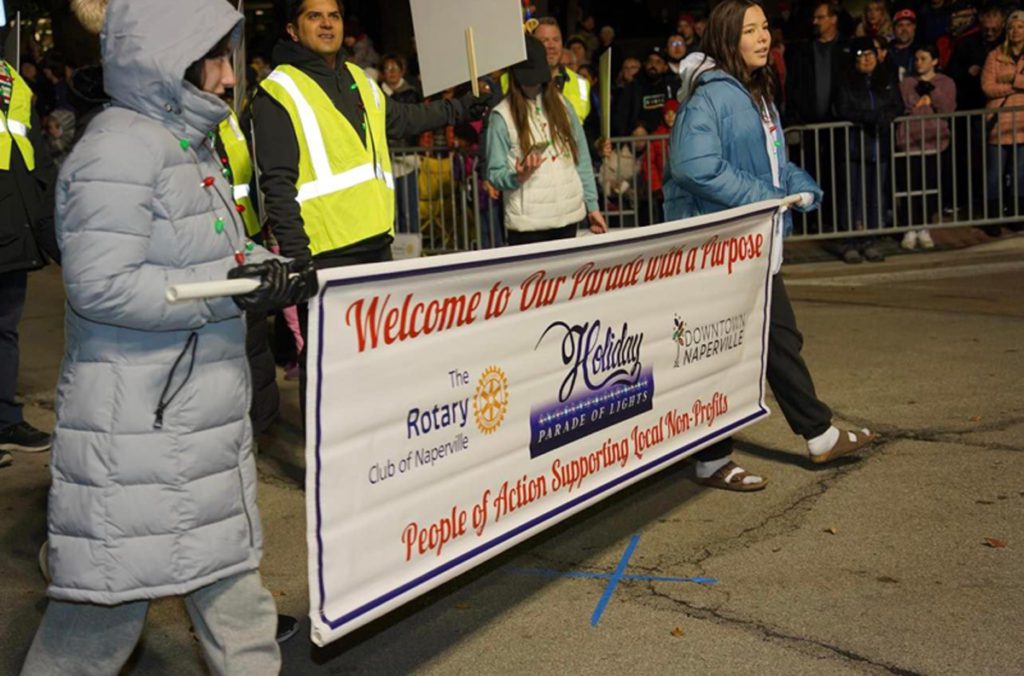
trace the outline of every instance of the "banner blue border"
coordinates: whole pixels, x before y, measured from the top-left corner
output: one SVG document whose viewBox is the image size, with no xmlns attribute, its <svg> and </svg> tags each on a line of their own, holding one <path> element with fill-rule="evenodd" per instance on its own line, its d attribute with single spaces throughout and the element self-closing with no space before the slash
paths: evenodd
<svg viewBox="0 0 1024 676">
<path fill-rule="evenodd" d="M 565 251 L 548 251 L 505 257 L 499 261 L 489 260 L 468 261 L 431 268 L 372 274 L 340 280 L 329 280 L 319 291 L 320 300 L 319 307 L 316 398 L 315 485 L 317 555 L 317 575 L 319 596 L 318 613 L 323 623 L 335 630 L 399 596 L 537 526 L 639 475 L 683 456 L 705 442 L 728 436 L 729 432 L 768 415 L 769 411 L 764 405 L 764 378 L 768 336 L 772 268 L 771 253 L 775 244 L 775 227 L 770 233 L 763 316 L 761 377 L 759 387 L 759 411 L 638 467 L 560 505 L 509 531 L 487 541 L 469 551 L 370 601 L 335 619 L 327 618 L 324 609 L 326 593 L 323 572 L 323 547 L 321 501 L 321 418 L 324 305 L 322 299 L 327 289 L 371 281 L 397 279 L 410 276 L 423 276 L 514 261 L 546 258 L 565 255 Z M 630 239 L 630 243 L 656 240 L 680 236 L 678 229 Z M 621 245 L 619 241 L 602 241 L 602 237 L 595 237 L 594 245 L 577 247 L 574 251 L 601 249 Z M 779 210 L 777 205 L 749 212 L 735 218 L 752 217 Z M 689 233 L 723 225 L 722 220 L 687 228 Z"/>
</svg>

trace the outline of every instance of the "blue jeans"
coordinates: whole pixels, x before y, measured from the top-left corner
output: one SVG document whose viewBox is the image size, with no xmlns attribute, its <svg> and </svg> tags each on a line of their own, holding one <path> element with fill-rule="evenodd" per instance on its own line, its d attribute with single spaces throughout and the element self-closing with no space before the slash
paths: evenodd
<svg viewBox="0 0 1024 676">
<path fill-rule="evenodd" d="M 19 362 L 19 341 L 18 328 L 26 298 L 27 272 L 23 270 L 10 272 L 0 273 L 0 429 L 22 422 L 22 406 L 15 401 Z"/>
<path fill-rule="evenodd" d="M 418 187 L 418 170 L 414 170 L 408 174 L 395 179 L 395 184 L 397 227 L 398 233 L 418 234 L 420 229 L 418 207 L 419 198 Z"/>
<path fill-rule="evenodd" d="M 1024 210 L 1020 207 L 1024 206 L 1024 146 L 1004 145 L 987 145 L 987 189 L 986 193 L 987 207 L 986 218 L 998 218 L 1008 215 L 1023 215 Z M 1015 168 L 1016 185 L 1014 185 L 1014 162 Z M 1000 197 L 1002 197 L 1002 210 L 1000 210 Z M 1017 202 L 1013 202 L 1015 190 Z"/>
</svg>

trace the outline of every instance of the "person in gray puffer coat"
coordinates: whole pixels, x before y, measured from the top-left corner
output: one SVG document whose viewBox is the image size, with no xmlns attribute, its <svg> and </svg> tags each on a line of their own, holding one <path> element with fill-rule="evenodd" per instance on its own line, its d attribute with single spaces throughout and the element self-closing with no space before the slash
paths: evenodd
<svg viewBox="0 0 1024 676">
<path fill-rule="evenodd" d="M 242 310 L 269 309 L 305 300 L 316 285 L 307 275 L 289 275 L 285 263 L 248 241 L 210 137 L 229 110 L 218 94 L 234 84 L 229 52 L 240 36 L 243 17 L 222 0 L 111 0 L 101 36 L 105 88 L 113 104 L 97 116 L 64 164 L 58 181 L 56 211 L 67 298 L 64 359 L 58 385 L 48 525 L 51 599 L 25 663 L 24 673 L 118 673 L 141 634 L 149 599 L 183 594 L 207 662 L 213 673 L 276 673 L 280 667 L 274 602 L 258 576 L 263 543 L 255 496 L 257 480 L 248 410 L 250 391 Z M 239 276 L 260 276 L 259 289 L 246 295 L 170 304 L 163 298 L 169 284 L 220 280 Z"/>
</svg>

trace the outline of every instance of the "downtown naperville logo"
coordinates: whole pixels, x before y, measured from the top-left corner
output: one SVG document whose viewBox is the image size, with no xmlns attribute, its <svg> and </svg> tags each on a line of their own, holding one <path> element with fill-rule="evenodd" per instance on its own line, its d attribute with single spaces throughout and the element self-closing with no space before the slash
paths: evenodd
<svg viewBox="0 0 1024 676">
<path fill-rule="evenodd" d="M 676 353 L 673 367 L 678 368 L 741 347 L 743 343 L 746 315 L 740 314 L 701 324 L 690 325 L 678 315 L 674 316 L 672 338 L 676 346 Z"/>
<path fill-rule="evenodd" d="M 654 394 L 653 369 L 642 364 L 643 332 L 631 333 L 627 322 L 614 326 L 604 326 L 599 319 L 580 324 L 571 324 L 561 321 L 552 322 L 542 333 L 535 347 L 537 351 L 558 344 L 561 363 L 566 369 L 557 393 L 557 399 L 532 407 L 530 415 L 531 436 L 530 443 L 531 457 L 535 458 L 595 432 L 652 409 Z"/>
</svg>

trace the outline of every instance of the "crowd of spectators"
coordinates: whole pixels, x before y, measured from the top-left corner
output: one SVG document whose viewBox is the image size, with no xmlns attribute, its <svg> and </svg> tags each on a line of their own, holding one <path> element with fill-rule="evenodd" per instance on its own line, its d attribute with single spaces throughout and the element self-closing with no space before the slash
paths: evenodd
<svg viewBox="0 0 1024 676">
<path fill-rule="evenodd" d="M 891 125 L 895 118 L 1014 106 L 1024 103 L 1024 16 L 1014 4 L 976 0 L 869 0 L 857 18 L 838 0 L 781 0 L 770 17 L 773 37 L 771 65 L 777 84 L 776 99 L 786 127 L 806 130 L 787 136 L 791 154 L 827 189 L 817 228 L 835 233 L 910 224 L 920 226 L 903 238 L 905 248 L 932 247 L 926 224 L 941 219 L 955 192 L 961 205 L 969 203 L 963 181 L 952 182 L 954 154 L 958 176 L 987 174 L 987 184 L 971 191 L 980 208 L 971 214 L 991 220 L 1023 213 L 1016 196 L 1024 195 L 1024 170 L 1012 149 L 1024 139 L 1024 115 L 1000 111 L 986 122 L 983 116 Z M 660 185 L 670 120 L 675 114 L 665 106 L 677 100 L 682 59 L 700 50 L 706 11 L 681 12 L 664 37 L 621 40 L 613 26 L 600 24 L 601 17 L 582 11 L 571 34 L 550 21 L 539 29 L 546 37 L 556 33 L 557 67 L 588 84 L 586 114 L 582 119 L 606 209 L 616 224 L 642 224 L 661 217 Z M 60 160 L 104 98 L 93 66 L 71 63 L 55 49 L 45 54 L 33 40 L 26 40 L 20 70 L 36 94 L 35 103 L 56 159 Z M 346 18 L 344 44 L 348 58 L 377 78 L 388 95 L 404 101 L 421 101 L 415 43 L 404 53 L 379 54 L 357 18 Z M 462 148 L 469 157 L 481 157 L 484 132 L 479 123 L 470 129 L 441 129 L 418 138 L 392 139 L 394 147 Z M 399 160 L 395 175 L 400 185 L 399 231 L 418 232 L 418 159 L 412 156 Z M 612 55 L 610 132 L 616 144 L 601 138 L 599 59 L 609 49 Z M 863 237 L 842 242 L 836 253 L 849 262 L 882 259 L 872 240 Z M 271 72 L 270 58 L 260 53 L 250 55 L 250 85 Z M 806 131 L 808 126 L 843 122 L 856 123 L 853 129 L 838 134 Z M 497 200 L 500 193 L 480 179 L 480 200 Z M 480 163 L 471 160 L 458 171 L 468 181 Z M 967 145 L 987 147 L 984 152 L 965 152 Z M 458 94 L 451 89 L 435 95 L 436 99 Z M 551 38 L 541 38 L 551 51 Z"/>
</svg>

